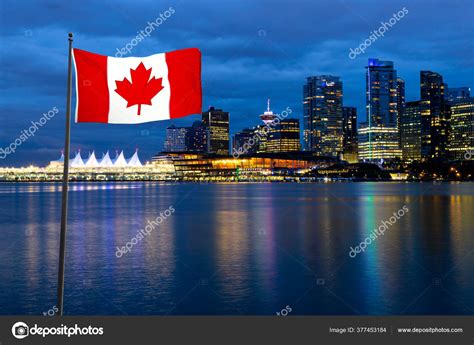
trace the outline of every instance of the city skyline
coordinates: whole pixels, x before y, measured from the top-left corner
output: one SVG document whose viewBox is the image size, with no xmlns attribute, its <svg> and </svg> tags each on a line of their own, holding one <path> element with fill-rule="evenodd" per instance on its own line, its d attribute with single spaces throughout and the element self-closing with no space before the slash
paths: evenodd
<svg viewBox="0 0 474 345">
<path fill-rule="evenodd" d="M 165 145 L 165 151 L 174 152 L 197 152 L 221 155 L 229 155 L 230 146 L 233 158 L 261 153 L 293 152 L 302 150 L 299 145 L 303 142 L 303 150 L 322 157 L 333 157 L 353 163 L 358 162 L 365 162 L 397 164 L 401 162 L 409 163 L 415 161 L 425 163 L 432 161 L 467 160 L 464 155 L 470 155 L 473 148 L 473 115 L 474 99 L 470 95 L 470 87 L 449 88 L 442 75 L 436 72 L 424 70 L 419 71 L 420 100 L 406 102 L 405 92 L 406 82 L 398 76 L 393 61 L 385 61 L 375 58 L 369 58 L 366 68 L 366 120 L 357 123 L 357 111 L 355 107 L 345 106 L 343 100 L 343 83 L 340 77 L 329 75 L 308 76 L 303 87 L 303 136 L 300 135 L 299 119 L 282 119 L 270 109 L 270 99 L 267 100 L 267 110 L 258 117 L 264 124 L 244 128 L 233 135 L 231 140 L 229 134 L 230 118 L 229 113 L 212 107 L 207 112 L 203 112 L 202 125 L 208 129 L 207 140 L 192 139 L 201 143 L 202 150 L 195 150 L 184 142 L 184 136 L 193 137 L 192 127 L 168 127 L 166 143 L 175 141 L 175 145 Z M 177 130 L 189 132 L 180 139 L 174 134 Z M 217 125 L 211 124 L 211 113 L 216 115 Z M 218 149 L 214 148 L 216 140 L 220 143 Z"/>
<path fill-rule="evenodd" d="M 348 105 L 344 102 L 342 77 L 328 75 L 308 76 L 303 87 L 302 101 L 303 105 L 303 116 L 296 115 L 294 119 L 297 123 L 299 141 L 301 151 L 309 151 L 317 153 L 321 156 L 338 157 L 344 153 L 349 153 L 349 161 L 358 161 L 352 156 L 359 154 L 359 161 L 383 158 L 383 155 L 367 155 L 367 148 L 373 145 L 364 146 L 364 137 L 367 145 L 372 135 L 376 138 L 387 131 L 386 125 L 390 130 L 389 139 L 381 137 L 384 142 L 393 139 L 395 146 L 396 136 L 399 136 L 399 152 L 394 156 L 389 153 L 388 158 L 398 156 L 402 159 L 402 150 L 404 142 L 401 135 L 403 115 L 401 111 L 407 108 L 409 113 L 415 103 L 418 108 L 418 116 L 423 115 L 423 103 L 431 104 L 429 95 L 433 90 L 433 86 L 427 89 L 427 85 L 435 84 L 436 99 L 441 98 L 440 103 L 435 105 L 436 111 L 436 117 L 444 116 L 444 112 L 450 112 L 448 106 L 461 102 L 472 104 L 472 98 L 470 94 L 470 87 L 466 86 L 450 88 L 442 74 L 436 72 L 423 70 L 419 71 L 420 79 L 419 83 L 420 95 L 418 100 L 405 100 L 405 81 L 397 76 L 397 71 L 394 67 L 394 61 L 382 61 L 376 58 L 368 58 L 366 77 L 366 107 L 365 122 L 357 113 L 357 107 Z M 263 114 L 254 117 L 253 122 L 248 127 L 237 129 L 230 126 L 232 118 L 230 112 L 210 106 L 208 110 L 201 113 L 202 119 L 193 121 L 190 125 L 182 122 L 190 119 L 180 119 L 181 126 L 177 126 L 170 119 L 171 124 L 167 127 L 162 149 L 155 152 L 153 156 L 160 152 L 186 152 L 217 153 L 211 148 L 214 146 L 212 136 L 213 128 L 219 128 L 209 124 L 211 113 L 224 114 L 226 118 L 225 129 L 227 138 L 221 141 L 218 155 L 232 155 L 235 145 L 236 137 L 249 130 L 254 131 L 260 127 L 271 122 L 264 117 L 271 113 L 273 119 L 278 116 L 270 108 L 270 98 L 266 101 L 267 107 Z M 315 103 L 317 107 L 323 107 L 324 117 L 332 113 L 332 103 L 336 103 L 335 108 L 338 115 L 336 120 L 331 120 L 331 115 L 329 121 L 333 129 L 338 127 L 339 132 L 333 136 L 336 142 L 340 141 L 340 145 L 329 145 L 325 155 L 319 148 L 307 146 L 306 134 L 308 117 L 305 108 L 309 105 L 308 98 L 321 98 L 325 100 L 327 96 L 330 103 Z M 384 77 L 379 77 L 379 73 L 387 73 L 386 80 L 387 85 L 381 88 L 390 90 L 389 94 L 382 96 L 378 94 L 372 95 L 374 84 L 376 89 Z M 421 136 L 419 147 L 419 158 L 429 157 L 423 150 L 423 126 L 421 123 L 419 133 L 410 133 L 411 137 Z M 174 137 L 181 149 L 168 150 L 170 137 Z M 375 134 L 370 135 L 370 124 L 375 121 L 375 125 L 384 127 L 375 130 Z M 412 142 L 404 149 L 411 149 L 410 155 L 414 155 Z M 423 122 L 423 117 L 418 118 L 411 116 L 410 120 Z M 444 149 L 447 153 L 447 142 L 450 138 L 445 138 Z M 411 156 L 407 159 L 403 154 L 403 160 L 409 162 L 413 160 Z M 376 73 L 375 83 L 369 74 Z M 329 134 L 323 132 L 318 138 L 323 138 Z M 386 145 L 380 148 L 380 152 L 387 150 Z M 299 124 L 299 117 L 303 117 L 303 124 Z M 347 142 L 347 135 L 352 136 L 352 140 Z M 89 150 L 89 155 L 94 152 L 95 147 Z M 257 149 L 255 152 L 251 151 L 247 154 L 262 152 Z M 378 100 L 372 105 L 372 97 Z M 431 116 L 432 110 L 424 110 Z M 352 118 L 358 119 L 354 126 Z M 373 112 L 374 106 L 381 109 Z M 347 152 L 347 145 L 353 147 Z M 372 112 L 378 115 L 374 119 Z M 228 149 L 226 154 L 225 147 L 227 143 Z M 432 150 L 429 144 L 426 149 Z M 330 91 L 314 91 L 327 89 Z M 329 107 L 328 113 L 325 107 Z M 152 157 L 146 157 L 148 161 Z M 82 150 L 78 147 L 77 152 Z M 432 131 L 430 126 L 428 132 Z M 354 112 L 352 115 L 347 112 Z M 377 151 L 377 147 L 372 150 Z"/>
<path fill-rule="evenodd" d="M 301 98 L 301 86 L 307 76 L 326 74 L 340 76 L 344 84 L 344 106 L 356 106 L 359 123 L 365 119 L 364 98 L 365 83 L 363 70 L 370 56 L 395 62 L 398 74 L 406 83 L 406 101 L 419 100 L 419 70 L 431 70 L 441 74 L 450 87 L 468 86 L 473 74 L 472 62 L 468 58 L 472 45 L 469 34 L 472 24 L 468 15 L 471 2 L 454 3 L 450 12 L 444 13 L 442 3 L 434 3 L 428 8 L 422 3 L 409 3 L 407 15 L 355 59 L 348 58 L 350 49 L 358 46 L 374 30 L 405 6 L 402 2 L 392 2 L 389 8 L 376 8 L 370 1 L 350 6 L 341 2 L 312 4 L 303 2 L 290 11 L 280 2 L 249 8 L 233 2 L 222 4 L 199 4 L 208 8 L 199 18 L 195 18 L 192 3 L 179 2 L 163 5 L 133 4 L 124 1 L 114 8 L 107 5 L 93 2 L 86 8 L 66 7 L 53 3 L 46 9 L 34 3 L 22 11 L 24 18 L 20 19 L 7 15 L 18 10 L 15 3 L 5 3 L 2 18 L 5 23 L 2 30 L 0 40 L 8 49 L 2 52 L 2 61 L 6 67 L 2 71 L 2 99 L 0 105 L 3 120 L 0 130 L 0 146 L 5 147 L 24 129 L 53 107 L 58 107 L 59 113 L 15 153 L 2 161 L 2 165 L 24 165 L 32 162 L 32 153 L 36 154 L 42 164 L 57 158 L 63 144 L 66 66 L 66 36 L 68 31 L 74 31 L 76 47 L 112 56 L 149 24 L 142 18 L 149 18 L 149 23 L 171 6 L 176 11 L 140 43 L 124 56 L 141 56 L 187 46 L 197 46 L 203 51 L 203 112 L 211 105 L 231 113 L 231 135 L 252 124 L 264 107 L 265 100 L 271 97 L 274 110 L 279 111 L 288 107 L 294 110 L 294 116 L 303 124 L 303 108 Z M 172 124 L 182 126 L 199 119 L 200 113 L 188 119 L 169 121 L 126 128 L 122 126 L 82 125 L 74 124 L 72 130 L 72 149 L 104 151 L 123 147 L 122 142 L 127 142 L 129 152 L 138 147 L 146 159 L 164 148 L 165 128 Z M 90 11 L 102 11 L 109 17 L 102 22 L 93 21 L 86 26 L 81 25 L 81 15 Z M 326 16 L 325 25 L 310 25 L 308 6 Z M 264 7 L 272 7 L 272 23 L 267 22 Z M 418 28 L 435 25 L 439 30 L 422 31 Z M 292 26 L 293 34 L 287 35 L 287 26 Z M 344 28 L 343 23 L 352 27 L 349 33 Z M 441 16 L 453 25 L 437 20 Z M 214 26 L 210 27 L 206 23 L 212 18 Z M 61 15 L 67 10 L 67 20 Z M 36 15 L 45 12 L 44 16 Z"/>
</svg>

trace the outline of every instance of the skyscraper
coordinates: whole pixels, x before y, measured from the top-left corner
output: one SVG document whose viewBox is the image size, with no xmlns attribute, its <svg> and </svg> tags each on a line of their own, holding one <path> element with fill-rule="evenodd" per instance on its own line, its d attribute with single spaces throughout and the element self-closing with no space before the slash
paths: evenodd
<svg viewBox="0 0 474 345">
<path fill-rule="evenodd" d="M 267 152 L 267 143 L 268 139 L 269 127 L 265 125 L 258 125 L 253 128 L 253 130 L 256 138 L 258 138 L 258 143 L 256 146 L 256 153 L 263 153 Z"/>
<path fill-rule="evenodd" d="M 420 90 L 421 132 L 421 153 L 423 161 L 436 158 L 445 158 L 448 140 L 449 120 L 449 111 L 445 104 L 444 87 L 443 78 L 439 73 L 428 71 L 420 71 Z"/>
<path fill-rule="evenodd" d="M 166 128 L 166 137 L 164 145 L 164 151 L 169 152 L 184 152 L 188 150 L 187 143 L 187 138 L 189 130 L 189 127 L 177 127 L 173 125 Z"/>
<path fill-rule="evenodd" d="M 362 123 L 359 129 L 359 160 L 365 161 L 394 159 L 401 158 L 400 142 L 397 123 L 398 119 L 397 74 L 392 61 L 382 61 L 377 59 L 369 58 L 368 63 L 366 77 L 366 108 L 367 118 L 366 122 Z"/>
<path fill-rule="evenodd" d="M 397 74 L 392 61 L 383 61 L 376 59 L 369 59 L 368 62 L 366 77 L 366 104 L 368 123 L 370 127 L 383 125 L 381 126 L 395 127 L 397 123 L 397 109 L 398 105 L 397 94 Z"/>
<path fill-rule="evenodd" d="M 246 128 L 241 131 L 234 134 L 232 142 L 232 154 L 239 155 L 244 155 L 248 154 L 248 155 L 256 153 L 259 145 L 257 137 L 256 138 L 254 129 Z"/>
<path fill-rule="evenodd" d="M 303 88 L 303 98 L 304 136 L 305 150 L 316 152 L 318 155 L 338 157 L 342 153 L 343 147 L 343 136 L 342 123 L 343 119 L 342 110 L 342 101 L 343 97 L 342 84 L 339 77 L 327 75 L 316 76 L 308 77 L 306 83 Z"/>
<path fill-rule="evenodd" d="M 186 145 L 189 151 L 203 153 L 208 152 L 209 142 L 209 130 L 205 124 L 201 121 L 195 121 L 189 129 L 187 134 Z"/>
<path fill-rule="evenodd" d="M 357 109 L 354 107 L 343 107 L 343 159 L 351 163 L 357 163 L 357 147 L 358 149 L 357 140 L 358 140 L 357 133 Z"/>
<path fill-rule="evenodd" d="M 219 155 L 229 155 L 229 113 L 213 107 L 210 107 L 209 110 L 202 113 L 202 121 L 206 126 L 209 130 L 209 146 L 208 153 L 213 153 Z"/>
<path fill-rule="evenodd" d="M 403 160 L 407 162 L 416 161 L 421 161 L 421 122 L 420 101 L 413 101 L 411 102 L 407 102 L 403 113 L 400 120 L 401 147 Z"/>
<path fill-rule="evenodd" d="M 266 152 L 272 153 L 281 152 L 289 152 L 300 151 L 300 124 L 298 119 L 284 119 L 272 127 L 268 134 L 266 146 Z"/>
<path fill-rule="evenodd" d="M 404 111 L 405 107 L 405 82 L 402 78 L 397 78 L 397 126 L 400 132 L 401 125 L 400 121 Z M 401 134 L 400 136 L 400 145 L 401 143 Z"/>
<path fill-rule="evenodd" d="M 474 155 L 474 98 L 468 98 L 459 100 L 451 104 L 451 127 L 448 150 L 451 158 L 455 160 L 462 160 L 473 159 Z"/>
</svg>

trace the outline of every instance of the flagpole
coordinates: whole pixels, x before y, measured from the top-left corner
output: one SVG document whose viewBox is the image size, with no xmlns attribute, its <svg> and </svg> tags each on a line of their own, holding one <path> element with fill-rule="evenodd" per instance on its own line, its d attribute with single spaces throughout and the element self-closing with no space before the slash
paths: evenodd
<svg viewBox="0 0 474 345">
<path fill-rule="evenodd" d="M 60 237 L 59 260 L 58 276 L 57 295 L 57 301 L 58 315 L 62 317 L 63 313 L 64 281 L 65 263 L 66 232 L 67 228 L 68 195 L 69 164 L 70 148 L 70 119 L 71 107 L 72 85 L 72 50 L 73 34 L 69 32 L 68 36 L 69 46 L 68 69 L 67 94 L 66 117 L 65 146 L 62 188 L 62 203 L 61 224 Z"/>
</svg>

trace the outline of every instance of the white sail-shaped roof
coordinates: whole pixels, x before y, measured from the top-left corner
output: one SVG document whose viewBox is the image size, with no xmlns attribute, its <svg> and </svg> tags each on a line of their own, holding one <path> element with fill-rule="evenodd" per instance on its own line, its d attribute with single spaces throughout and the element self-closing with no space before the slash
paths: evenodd
<svg viewBox="0 0 474 345">
<path fill-rule="evenodd" d="M 127 167 L 127 162 L 124 156 L 123 151 L 121 151 L 121 152 L 116 158 L 114 161 L 114 167 Z"/>
<path fill-rule="evenodd" d="M 64 154 L 62 151 L 61 156 L 61 157 L 57 160 L 54 162 L 60 163 L 64 163 L 65 156 L 64 158 Z"/>
<path fill-rule="evenodd" d="M 99 164 L 95 156 L 95 152 L 93 151 L 90 155 L 86 163 L 85 162 L 85 167 L 99 167 Z"/>
<path fill-rule="evenodd" d="M 108 152 L 104 155 L 99 164 L 100 167 L 113 167 L 114 165 L 109 155 L 109 151 L 106 151 Z"/>
<path fill-rule="evenodd" d="M 85 165 L 83 161 L 79 150 L 76 155 L 72 161 L 71 160 L 70 166 L 75 168 L 80 167 L 84 167 Z"/>
<path fill-rule="evenodd" d="M 62 151 L 61 156 L 58 160 L 54 160 L 50 161 L 49 166 L 50 167 L 59 166 L 64 164 L 64 154 Z"/>
<path fill-rule="evenodd" d="M 135 151 L 134 155 L 128 160 L 128 166 L 131 167 L 139 167 L 143 166 L 139 159 L 138 155 L 138 151 Z"/>
</svg>

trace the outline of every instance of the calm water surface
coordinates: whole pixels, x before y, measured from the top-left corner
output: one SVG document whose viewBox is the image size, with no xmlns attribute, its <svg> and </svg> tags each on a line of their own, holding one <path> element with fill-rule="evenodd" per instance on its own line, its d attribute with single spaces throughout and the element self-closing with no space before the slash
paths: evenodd
<svg viewBox="0 0 474 345">
<path fill-rule="evenodd" d="M 78 183 L 71 185 L 68 223 L 65 310 L 67 314 L 113 314 L 117 315 L 170 314 L 186 315 L 193 314 L 274 314 L 289 305 L 295 314 L 474 314 L 474 183 L 356 183 L 322 184 L 236 184 Z M 55 305 L 61 193 L 59 184 L 0 184 L 0 314 L 43 314 Z M 410 210 L 355 258 L 349 258 L 349 247 L 359 245 L 377 226 L 405 205 Z M 116 257 L 117 246 L 122 246 L 171 205 L 176 211 L 120 259 Z"/>
</svg>

